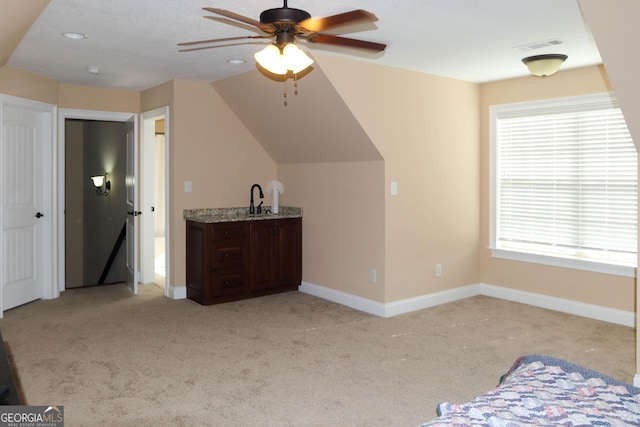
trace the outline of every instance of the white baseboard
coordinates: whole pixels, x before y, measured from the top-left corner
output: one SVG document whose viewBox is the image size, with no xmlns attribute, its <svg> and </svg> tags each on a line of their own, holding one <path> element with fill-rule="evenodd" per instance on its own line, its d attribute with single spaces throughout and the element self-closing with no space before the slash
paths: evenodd
<svg viewBox="0 0 640 427">
<path fill-rule="evenodd" d="M 417 297 L 401 300 L 385 304 L 385 317 L 390 317 L 439 305 L 474 296 L 479 294 L 479 285 L 469 285 L 450 290 L 438 292 Z"/>
<path fill-rule="evenodd" d="M 299 291 L 325 299 L 334 302 L 371 314 L 381 317 L 390 317 L 423 309 L 454 301 L 479 294 L 479 285 L 472 285 L 455 289 L 421 296 L 398 301 L 386 304 L 336 290 L 307 282 L 302 282 Z"/>
<path fill-rule="evenodd" d="M 481 294 L 484 295 L 552 310 L 608 322 L 630 327 L 635 327 L 635 313 L 595 305 L 533 293 L 496 286 L 482 283 L 484 284 L 480 284 Z"/>
<path fill-rule="evenodd" d="M 175 300 L 182 299 L 186 299 L 186 286 L 170 286 L 168 291 L 169 293 L 168 297 Z"/>
<path fill-rule="evenodd" d="M 633 386 L 638 387 L 640 388 L 640 374 L 638 374 L 636 373 L 633 378 Z"/>
<path fill-rule="evenodd" d="M 635 327 L 635 313 L 538 294 L 497 286 L 481 283 L 388 303 L 383 303 L 307 282 L 302 282 L 299 291 L 350 307 L 371 314 L 382 317 L 390 317 L 455 301 L 461 299 L 478 295 L 483 295 L 566 313 L 608 322 L 630 327 Z"/>
<path fill-rule="evenodd" d="M 347 306 L 351 308 L 381 317 L 385 317 L 385 304 L 380 302 L 361 297 L 351 294 L 303 281 L 298 289 L 301 292 L 343 305 Z"/>
</svg>

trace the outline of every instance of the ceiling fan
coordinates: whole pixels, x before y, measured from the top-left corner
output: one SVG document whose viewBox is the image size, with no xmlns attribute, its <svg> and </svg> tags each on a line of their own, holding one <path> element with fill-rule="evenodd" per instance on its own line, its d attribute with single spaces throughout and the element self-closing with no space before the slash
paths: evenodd
<svg viewBox="0 0 640 427">
<path fill-rule="evenodd" d="M 361 9 L 351 11 L 322 18 L 313 18 L 307 11 L 288 7 L 287 0 L 283 0 L 283 7 L 268 9 L 261 13 L 259 21 L 224 9 L 205 7 L 206 11 L 249 25 L 262 34 L 222 38 L 181 43 L 177 46 L 192 46 L 247 39 L 262 39 L 275 38 L 274 42 L 261 51 L 255 54 L 256 60 L 262 67 L 273 73 L 283 75 L 290 71 L 297 73 L 307 68 L 313 61 L 304 54 L 295 44 L 296 36 L 309 42 L 336 45 L 380 52 L 385 50 L 386 45 L 378 43 L 323 33 L 321 32 L 341 26 L 374 22 L 378 20 L 374 14 Z M 181 50 L 181 52 L 211 48 L 218 46 L 194 47 Z M 204 17 L 209 19 L 220 20 L 220 18 L 209 16 Z"/>
</svg>

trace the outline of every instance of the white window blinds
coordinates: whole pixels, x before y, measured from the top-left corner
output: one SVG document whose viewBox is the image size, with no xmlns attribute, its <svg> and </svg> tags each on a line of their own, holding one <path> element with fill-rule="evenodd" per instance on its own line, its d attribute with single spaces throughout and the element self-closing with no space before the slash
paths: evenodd
<svg viewBox="0 0 640 427">
<path fill-rule="evenodd" d="M 495 116 L 496 158 L 495 242 L 496 248 L 625 265 L 635 265 L 637 242 L 637 166 L 636 151 L 620 109 L 606 96 L 600 101 L 562 103 L 535 108 L 497 111 Z"/>
</svg>

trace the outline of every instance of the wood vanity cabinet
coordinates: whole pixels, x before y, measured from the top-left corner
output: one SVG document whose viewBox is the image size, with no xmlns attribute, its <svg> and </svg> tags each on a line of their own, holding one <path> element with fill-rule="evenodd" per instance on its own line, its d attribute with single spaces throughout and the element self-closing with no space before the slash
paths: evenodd
<svg viewBox="0 0 640 427">
<path fill-rule="evenodd" d="M 301 281 L 301 218 L 287 218 L 249 221 L 206 223 L 187 221 L 186 239 L 187 289 L 187 298 L 204 305 L 225 302 L 297 289 Z"/>
</svg>

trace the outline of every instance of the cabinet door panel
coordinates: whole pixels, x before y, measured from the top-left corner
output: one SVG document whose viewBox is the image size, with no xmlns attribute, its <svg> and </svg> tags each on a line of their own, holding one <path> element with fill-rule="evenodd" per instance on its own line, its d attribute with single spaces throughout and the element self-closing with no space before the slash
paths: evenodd
<svg viewBox="0 0 640 427">
<path fill-rule="evenodd" d="M 262 221 L 252 225 L 251 241 L 252 261 L 251 269 L 252 279 L 252 288 L 257 289 L 262 289 L 270 286 L 272 279 L 272 273 L 274 261 L 273 241 L 274 237 L 274 226 L 272 221 Z"/>
<path fill-rule="evenodd" d="M 300 229 L 295 222 L 288 222 L 282 221 L 277 230 L 276 248 L 277 260 L 276 267 L 274 273 L 274 281 L 280 285 L 299 283 L 301 279 L 299 271 L 300 259 Z"/>
<path fill-rule="evenodd" d="M 280 288 L 285 289 L 296 289 L 301 281 L 301 219 L 283 219 L 257 222 L 251 226 L 251 258 L 252 276 L 251 283 L 252 289 L 263 290 Z"/>
</svg>

